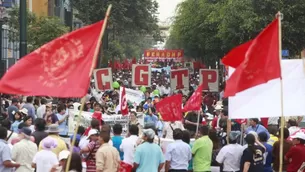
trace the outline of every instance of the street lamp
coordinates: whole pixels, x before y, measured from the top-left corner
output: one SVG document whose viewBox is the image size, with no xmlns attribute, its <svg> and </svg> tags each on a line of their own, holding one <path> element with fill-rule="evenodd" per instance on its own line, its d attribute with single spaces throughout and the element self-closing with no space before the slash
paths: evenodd
<svg viewBox="0 0 305 172">
<path fill-rule="evenodd" d="M 20 28 L 20 42 L 19 46 L 20 46 L 19 52 L 20 50 L 20 54 L 19 58 L 21 58 L 27 54 L 27 38 L 26 40 L 27 34 L 27 7 L 26 0 L 20 0 L 19 12 Z"/>
</svg>

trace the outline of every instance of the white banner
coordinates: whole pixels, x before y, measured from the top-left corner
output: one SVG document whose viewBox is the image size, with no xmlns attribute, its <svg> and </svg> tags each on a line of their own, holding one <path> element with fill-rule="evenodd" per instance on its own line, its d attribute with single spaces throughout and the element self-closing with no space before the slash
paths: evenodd
<svg viewBox="0 0 305 172">
<path fill-rule="evenodd" d="M 131 102 L 133 105 L 135 109 L 137 105 L 138 106 L 144 99 L 144 93 L 141 91 L 125 88 L 127 102 Z M 122 87 L 120 87 L 120 96 L 122 93 Z M 120 101 L 119 104 L 120 106 Z"/>
</svg>

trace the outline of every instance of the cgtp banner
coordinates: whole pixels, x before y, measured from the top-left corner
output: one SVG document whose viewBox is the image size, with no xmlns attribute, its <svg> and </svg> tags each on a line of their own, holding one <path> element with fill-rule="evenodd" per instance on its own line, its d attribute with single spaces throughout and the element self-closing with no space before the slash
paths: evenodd
<svg viewBox="0 0 305 172">
<path fill-rule="evenodd" d="M 189 70 L 186 68 L 181 69 L 171 70 L 170 75 L 170 82 L 171 88 L 173 91 L 176 90 L 183 90 L 181 89 L 188 90 L 189 88 Z"/>
<path fill-rule="evenodd" d="M 148 64 L 133 64 L 132 67 L 132 86 L 134 87 L 143 86 L 150 87 L 151 85 L 151 66 Z"/>
<path fill-rule="evenodd" d="M 218 70 L 216 69 L 200 69 L 199 74 L 200 80 L 200 84 L 203 83 L 203 88 L 210 88 L 207 90 L 203 90 L 205 91 L 218 92 L 219 90 L 219 77 Z"/>
<path fill-rule="evenodd" d="M 94 70 L 94 77 L 95 83 L 95 87 L 97 91 L 103 91 L 112 89 L 112 84 L 113 80 L 112 76 L 112 72 L 111 68 L 100 68 L 102 69 L 98 69 Z"/>
</svg>

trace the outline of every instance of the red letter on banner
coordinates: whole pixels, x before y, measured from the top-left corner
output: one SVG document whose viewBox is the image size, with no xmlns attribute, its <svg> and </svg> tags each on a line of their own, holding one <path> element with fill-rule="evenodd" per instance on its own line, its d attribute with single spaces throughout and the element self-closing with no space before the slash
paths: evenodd
<svg viewBox="0 0 305 172">
<path fill-rule="evenodd" d="M 189 72 L 187 68 L 183 68 L 185 69 L 171 70 L 171 87 L 173 90 L 188 89 L 189 85 Z"/>
<path fill-rule="evenodd" d="M 150 87 L 151 83 L 151 72 L 150 65 L 142 64 L 133 64 L 132 67 L 132 86 L 136 87 L 139 86 L 143 86 Z"/>
<path fill-rule="evenodd" d="M 98 69 L 94 70 L 94 76 L 95 82 L 95 86 L 98 91 L 103 91 L 112 89 L 112 72 L 111 68 L 101 68 L 103 69 Z"/>
<path fill-rule="evenodd" d="M 208 90 L 212 92 L 218 92 L 219 90 L 219 85 L 218 74 L 218 70 L 216 69 L 201 69 L 200 72 L 200 83 L 203 83 L 203 88 L 204 90 Z"/>
</svg>

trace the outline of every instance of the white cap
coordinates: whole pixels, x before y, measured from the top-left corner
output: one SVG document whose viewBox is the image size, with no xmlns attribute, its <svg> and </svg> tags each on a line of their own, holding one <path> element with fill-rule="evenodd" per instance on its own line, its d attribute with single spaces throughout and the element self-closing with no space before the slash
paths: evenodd
<svg viewBox="0 0 305 172">
<path fill-rule="evenodd" d="M 91 129 L 88 134 L 88 140 L 91 135 L 95 135 L 99 133 L 97 129 Z"/>
<path fill-rule="evenodd" d="M 67 159 L 70 154 L 70 152 L 66 150 L 64 150 L 60 152 L 59 155 L 59 161 L 64 160 L 62 159 Z"/>
<path fill-rule="evenodd" d="M 302 132 L 297 132 L 295 135 L 291 136 L 291 138 L 296 139 L 300 139 L 305 140 L 305 134 Z"/>
</svg>

